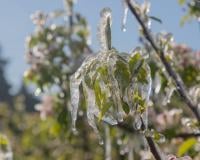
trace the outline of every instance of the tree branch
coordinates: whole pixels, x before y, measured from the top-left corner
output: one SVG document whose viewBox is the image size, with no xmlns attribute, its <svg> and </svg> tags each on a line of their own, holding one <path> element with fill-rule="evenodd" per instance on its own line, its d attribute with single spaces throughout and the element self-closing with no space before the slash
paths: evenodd
<svg viewBox="0 0 200 160">
<path fill-rule="evenodd" d="M 162 160 L 162 158 L 159 152 L 157 147 L 156 146 L 156 145 L 151 137 L 149 137 L 145 136 L 145 137 L 150 148 L 151 152 L 155 158 L 157 160 Z"/>
<path fill-rule="evenodd" d="M 157 160 L 162 160 L 162 156 L 161 156 L 157 147 L 155 143 L 154 142 L 152 137 L 145 136 L 145 140 L 146 139 L 148 144 L 151 151 L 151 152 L 155 158 Z M 119 128 L 131 133 L 136 133 L 136 130 L 135 130 L 131 127 L 124 123 L 120 123 L 116 126 Z M 143 124 L 143 121 L 142 122 Z"/>
<path fill-rule="evenodd" d="M 172 138 L 181 138 L 185 139 L 193 137 L 200 137 L 200 133 L 180 133 L 176 135 Z"/>
<path fill-rule="evenodd" d="M 199 122 L 200 120 L 200 115 L 198 112 L 198 108 L 197 106 L 193 104 L 188 95 L 185 89 L 186 88 L 184 84 L 179 76 L 173 69 L 169 63 L 167 61 L 165 57 L 164 51 L 160 49 L 156 43 L 154 42 L 153 37 L 150 32 L 148 28 L 147 28 L 139 15 L 135 9 L 133 5 L 130 0 L 126 0 L 126 2 L 130 10 L 137 20 L 141 26 L 143 30 L 144 35 L 145 37 L 151 45 L 154 50 L 158 55 L 169 75 L 174 81 L 176 85 L 177 90 L 179 94 L 183 100 L 194 114 Z"/>
</svg>

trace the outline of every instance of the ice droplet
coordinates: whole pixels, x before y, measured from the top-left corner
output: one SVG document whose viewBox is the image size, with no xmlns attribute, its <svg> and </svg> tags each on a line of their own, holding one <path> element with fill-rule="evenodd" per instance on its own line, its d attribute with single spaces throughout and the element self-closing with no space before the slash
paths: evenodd
<svg viewBox="0 0 200 160">
<path fill-rule="evenodd" d="M 126 32 L 126 26 L 128 11 L 128 7 L 126 2 L 124 1 L 126 0 L 122 0 L 123 5 L 124 9 L 123 13 L 124 11 L 122 21 L 122 27 L 121 27 L 123 32 Z"/>
<path fill-rule="evenodd" d="M 100 139 L 99 140 L 99 144 L 102 145 L 104 144 L 104 142 L 102 138 Z"/>
</svg>

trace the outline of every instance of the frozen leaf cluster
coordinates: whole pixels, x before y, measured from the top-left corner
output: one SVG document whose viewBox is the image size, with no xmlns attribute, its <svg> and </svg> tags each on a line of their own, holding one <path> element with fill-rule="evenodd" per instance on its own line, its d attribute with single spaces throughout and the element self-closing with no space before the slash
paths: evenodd
<svg viewBox="0 0 200 160">
<path fill-rule="evenodd" d="M 131 111 L 135 111 L 136 113 L 141 115 L 145 112 L 151 91 L 151 80 L 150 69 L 143 56 L 141 50 L 137 49 L 131 54 L 119 53 L 116 49 L 112 48 L 113 49 L 104 48 L 104 50 L 100 51 L 97 55 L 88 57 L 81 66 L 70 79 L 70 82 L 72 110 L 73 127 L 75 128 L 75 122 L 77 118 L 77 114 L 80 103 L 80 88 L 82 88 L 86 105 L 88 123 L 89 123 L 97 133 L 96 119 L 102 120 L 112 125 L 115 125 L 119 122 L 123 121 L 124 116 Z M 106 40 L 101 43 L 107 44 Z M 108 29 L 105 26 L 104 31 Z M 107 34 L 103 36 L 107 38 Z"/>
</svg>

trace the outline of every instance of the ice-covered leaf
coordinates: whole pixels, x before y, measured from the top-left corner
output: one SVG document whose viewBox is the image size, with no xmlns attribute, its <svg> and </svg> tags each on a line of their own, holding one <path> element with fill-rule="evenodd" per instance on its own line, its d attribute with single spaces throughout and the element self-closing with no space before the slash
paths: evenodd
<svg viewBox="0 0 200 160">
<path fill-rule="evenodd" d="M 139 52 L 135 52 L 137 53 L 134 53 L 134 55 L 131 55 L 129 61 L 129 67 L 131 71 L 131 72 L 133 75 L 135 71 L 136 73 L 137 69 L 139 69 L 139 65 L 140 66 L 142 62 L 141 58 L 142 60 L 141 54 Z"/>
<path fill-rule="evenodd" d="M 120 89 L 120 91 L 121 89 L 123 94 L 125 90 L 130 83 L 131 77 L 129 70 L 128 65 L 125 61 L 119 60 L 116 63 L 116 67 L 114 72 L 115 76 L 116 80 L 117 79 Z"/>
</svg>

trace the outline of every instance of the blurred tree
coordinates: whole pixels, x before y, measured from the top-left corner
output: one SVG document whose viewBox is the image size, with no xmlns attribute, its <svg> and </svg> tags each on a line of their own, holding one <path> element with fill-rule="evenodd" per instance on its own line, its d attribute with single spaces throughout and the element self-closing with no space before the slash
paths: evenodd
<svg viewBox="0 0 200 160">
<path fill-rule="evenodd" d="M 29 92 L 26 86 L 22 83 L 20 88 L 18 92 L 15 96 L 21 96 L 24 100 L 24 104 L 26 108 L 26 110 L 31 112 L 36 110 L 34 108 L 34 107 L 38 102 L 39 104 L 39 99 L 34 96 L 34 95 Z"/>
<path fill-rule="evenodd" d="M 8 61 L 3 58 L 2 59 L 1 52 L 1 48 L 0 51 L 0 102 L 4 102 L 8 103 L 11 107 L 13 104 L 13 97 L 10 93 L 10 90 L 11 86 L 8 82 L 5 76 L 5 66 L 7 65 Z"/>
</svg>

